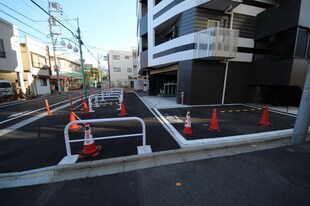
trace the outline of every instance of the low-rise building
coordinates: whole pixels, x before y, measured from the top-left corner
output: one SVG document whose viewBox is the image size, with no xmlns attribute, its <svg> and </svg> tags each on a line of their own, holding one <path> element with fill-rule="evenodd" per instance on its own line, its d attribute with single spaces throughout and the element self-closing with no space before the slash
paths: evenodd
<svg viewBox="0 0 310 206">
<path fill-rule="evenodd" d="M 23 75 L 23 67 L 20 46 L 19 37 L 19 33 L 17 27 L 5 20 L 0 18 L 0 75 L 0 79 L 4 79 L 12 83 L 13 87 L 16 92 L 21 92 L 25 93 L 26 91 Z"/>
<path fill-rule="evenodd" d="M 59 70 L 59 78 L 61 87 L 62 87 L 60 91 L 65 92 L 69 91 L 67 90 L 72 90 L 81 88 L 82 84 L 82 72 L 81 68 L 80 61 L 69 56 L 65 55 L 57 55 L 57 66 Z M 52 91 L 58 91 L 57 74 L 55 69 L 52 69 L 52 74 L 50 77 L 50 79 L 52 87 Z M 56 65 L 54 63 L 55 61 L 53 55 L 51 58 L 52 65 Z"/>
<path fill-rule="evenodd" d="M 45 94 L 51 94 L 51 87 L 49 77 L 51 73 L 50 63 L 49 58 L 49 47 L 42 43 L 32 39 L 25 35 L 25 43 L 21 43 L 20 45 L 24 71 L 24 79 L 26 79 L 26 85 L 30 90 L 30 91 L 34 96 Z"/>
</svg>

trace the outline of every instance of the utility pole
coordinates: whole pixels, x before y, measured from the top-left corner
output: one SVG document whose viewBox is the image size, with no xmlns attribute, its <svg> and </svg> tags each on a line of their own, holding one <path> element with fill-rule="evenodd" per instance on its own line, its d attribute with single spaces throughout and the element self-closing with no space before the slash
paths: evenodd
<svg viewBox="0 0 310 206">
<path fill-rule="evenodd" d="M 86 100 L 87 96 L 86 88 L 85 79 L 85 75 L 84 62 L 82 52 L 82 47 L 83 43 L 81 39 L 79 24 L 79 21 L 77 17 L 77 22 L 78 26 L 77 31 L 78 35 L 77 36 L 79 44 L 80 55 L 80 59 L 82 71 L 83 85 L 83 89 L 84 97 Z"/>
<path fill-rule="evenodd" d="M 61 92 L 61 88 L 59 72 L 59 66 L 57 64 L 57 60 L 58 62 L 56 55 L 56 51 L 55 53 L 56 47 L 55 49 L 56 39 L 54 37 L 54 33 L 53 26 L 55 26 L 54 16 L 51 15 L 51 4 L 50 0 L 48 0 L 48 12 L 50 17 L 49 18 L 50 35 L 52 43 L 52 46 L 54 58 L 54 71 L 56 71 L 57 80 L 58 90 L 59 94 Z"/>
<path fill-rule="evenodd" d="M 100 56 L 98 52 L 97 50 L 97 60 L 98 74 L 99 81 L 101 81 L 101 73 L 100 75 L 101 72 L 100 59 L 99 60 Z"/>
<path fill-rule="evenodd" d="M 305 143 L 310 123 L 310 62 L 308 62 L 308 69 L 305 81 L 302 95 L 299 107 L 298 114 L 295 124 L 291 141 L 292 141 L 293 144 L 301 144 Z"/>
</svg>

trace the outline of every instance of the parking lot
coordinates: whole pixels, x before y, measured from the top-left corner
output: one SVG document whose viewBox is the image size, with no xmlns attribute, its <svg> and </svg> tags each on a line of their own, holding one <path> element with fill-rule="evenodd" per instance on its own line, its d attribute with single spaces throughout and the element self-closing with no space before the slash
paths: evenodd
<svg viewBox="0 0 310 206">
<path fill-rule="evenodd" d="M 262 127 L 256 123 L 259 122 L 263 112 L 261 108 L 254 108 L 243 105 L 225 106 L 217 106 L 217 118 L 221 131 L 217 132 L 208 130 L 214 106 L 186 107 L 171 108 L 165 109 L 148 108 L 137 94 L 132 92 L 124 92 L 124 103 L 126 111 L 129 114 L 125 117 L 137 117 L 142 118 L 146 125 L 146 144 L 150 146 L 153 152 L 177 149 L 187 145 L 179 141 L 180 135 L 188 142 L 197 140 L 212 139 L 223 139 L 219 137 L 247 135 L 253 133 L 260 134 L 293 128 L 295 117 L 269 111 L 269 117 L 272 127 Z M 66 152 L 64 138 L 64 128 L 69 122 L 69 108 L 65 108 L 55 112 L 51 117 L 46 116 L 20 129 L 9 133 L 2 137 L 0 146 L 1 154 L 0 158 L 1 162 L 0 173 L 22 171 L 51 166 L 56 165 L 66 156 Z M 87 159 L 79 159 L 78 162 L 85 161 L 94 160 L 133 155 L 137 154 L 137 147 L 143 143 L 141 137 L 130 137 L 105 140 L 99 140 L 95 143 L 101 146 L 102 150 L 98 156 Z M 90 126 L 93 137 L 115 135 L 127 133 L 135 133 L 139 131 L 141 126 L 135 122 L 126 121 L 121 123 L 115 122 L 90 124 Z M 119 105 L 114 103 L 94 108 L 95 112 L 84 114 L 82 106 L 73 110 L 79 119 L 119 118 Z M 190 111 L 191 117 L 193 134 L 189 135 L 182 134 L 186 117 L 186 111 Z M 77 131 L 69 133 L 71 139 L 83 139 L 85 133 L 83 127 Z M 83 143 L 70 143 L 72 154 L 77 154 L 83 147 Z M 24 138 L 25 133 L 30 134 L 31 138 Z"/>
<path fill-rule="evenodd" d="M 159 109 L 160 114 L 187 140 L 192 140 L 210 138 L 217 138 L 221 137 L 242 135 L 258 133 L 275 131 L 279 130 L 292 129 L 294 126 L 295 119 L 294 115 L 291 116 L 273 111 L 268 110 L 270 126 L 261 126 L 259 125 L 264 109 L 259 107 L 252 107 L 239 104 L 241 105 L 225 106 L 206 106 L 164 109 Z M 183 130 L 187 111 L 190 111 L 191 117 L 191 125 L 193 134 L 187 135 L 183 134 L 182 130 Z M 216 109 L 217 119 L 220 131 L 215 131 L 209 130 L 213 112 L 213 109 Z"/>
</svg>

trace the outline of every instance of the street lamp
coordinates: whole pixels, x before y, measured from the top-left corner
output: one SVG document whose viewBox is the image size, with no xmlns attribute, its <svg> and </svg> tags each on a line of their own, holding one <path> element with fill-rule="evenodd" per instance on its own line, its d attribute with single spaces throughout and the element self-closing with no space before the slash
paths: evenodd
<svg viewBox="0 0 310 206">
<path fill-rule="evenodd" d="M 82 54 L 82 45 L 83 43 L 80 36 L 80 29 L 78 25 L 77 33 L 78 31 L 78 35 L 75 37 L 78 39 L 79 45 L 79 49 L 75 46 L 77 46 L 75 42 L 71 41 L 70 39 L 64 38 L 60 41 L 60 43 L 63 47 L 64 46 L 68 45 L 67 46 L 68 49 L 72 49 L 73 48 L 73 51 L 76 52 L 80 51 L 80 62 L 82 70 L 83 87 L 83 92 L 85 100 L 87 97 L 87 95 L 85 81 L 85 77 L 84 62 Z M 67 45 L 64 39 L 68 40 L 69 42 Z M 72 45 L 71 42 L 75 45 L 74 47 L 74 49 Z"/>
<path fill-rule="evenodd" d="M 62 38 L 62 41 L 61 39 L 60 43 L 62 46 L 66 46 L 66 44 L 68 49 L 73 49 L 74 52 L 78 52 L 80 50 L 76 47 L 77 45 L 73 42 L 72 42 L 75 46 L 74 45 L 74 49 L 71 43 L 71 40 L 66 38 Z M 67 45 L 66 42 L 63 40 L 65 39 L 69 41 L 69 42 Z"/>
</svg>

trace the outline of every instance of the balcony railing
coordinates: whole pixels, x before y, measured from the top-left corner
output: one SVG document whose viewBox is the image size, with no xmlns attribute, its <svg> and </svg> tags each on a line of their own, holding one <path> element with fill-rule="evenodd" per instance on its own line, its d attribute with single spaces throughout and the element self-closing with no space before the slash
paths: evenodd
<svg viewBox="0 0 310 206">
<path fill-rule="evenodd" d="M 204 58 L 212 60 L 220 59 L 234 58 L 236 57 L 237 49 L 238 38 L 239 34 L 239 30 L 223 28 L 208 28 L 210 29 L 203 30 L 199 32 L 197 32 L 196 49 L 196 57 L 194 58 Z"/>
</svg>

